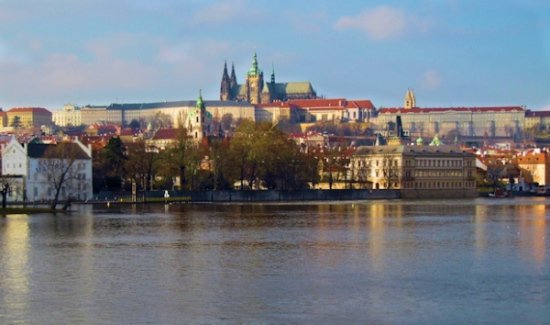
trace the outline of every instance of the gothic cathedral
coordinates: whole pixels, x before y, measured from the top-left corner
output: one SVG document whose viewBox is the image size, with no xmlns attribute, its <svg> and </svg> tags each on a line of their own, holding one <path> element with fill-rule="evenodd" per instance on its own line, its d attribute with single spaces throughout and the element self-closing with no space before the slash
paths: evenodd
<svg viewBox="0 0 550 325">
<path fill-rule="evenodd" d="M 295 82 L 277 83 L 275 80 L 275 73 L 273 69 L 269 82 L 264 81 L 263 71 L 258 66 L 257 56 L 255 52 L 253 58 L 252 65 L 246 75 L 246 79 L 244 84 L 238 84 L 237 81 L 234 66 L 232 64 L 231 74 L 228 73 L 227 67 L 227 63 L 224 64 L 220 92 L 220 101 L 227 101 L 233 100 L 240 101 L 246 101 L 252 104 L 260 104 L 271 103 L 277 101 L 285 101 L 293 99 L 313 99 L 318 97 L 309 81 L 301 82 Z"/>
</svg>

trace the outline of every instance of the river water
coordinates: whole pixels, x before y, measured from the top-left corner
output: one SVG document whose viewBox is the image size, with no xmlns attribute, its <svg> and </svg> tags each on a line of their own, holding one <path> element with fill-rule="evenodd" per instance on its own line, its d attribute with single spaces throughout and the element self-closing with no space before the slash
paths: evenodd
<svg viewBox="0 0 550 325">
<path fill-rule="evenodd" d="M 12 215 L 0 218 L 0 324 L 550 324 L 550 200 L 545 198 L 515 198 L 444 201 L 377 201 L 342 203 L 218 205 L 80 206 L 70 215 Z"/>
</svg>

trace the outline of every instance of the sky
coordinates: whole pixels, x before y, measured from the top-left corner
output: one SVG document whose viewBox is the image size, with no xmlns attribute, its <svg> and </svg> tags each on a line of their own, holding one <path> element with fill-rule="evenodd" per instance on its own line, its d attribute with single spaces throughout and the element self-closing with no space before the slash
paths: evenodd
<svg viewBox="0 0 550 325">
<path fill-rule="evenodd" d="M 70 102 L 77 105 L 152 102 L 197 99 L 200 89 L 206 100 L 218 100 L 224 62 L 235 65 L 238 82 L 242 84 L 255 52 L 266 80 L 274 67 L 277 81 L 310 81 L 318 94 L 327 98 L 370 99 L 377 108 L 402 106 L 406 89 L 413 89 L 419 107 L 496 106 L 521 105 L 533 110 L 550 109 L 550 0 L 419 0 L 415 1 L 325 0 L 210 0 L 0 0 L 0 106 L 4 109 L 33 106 L 55 110 Z"/>
</svg>

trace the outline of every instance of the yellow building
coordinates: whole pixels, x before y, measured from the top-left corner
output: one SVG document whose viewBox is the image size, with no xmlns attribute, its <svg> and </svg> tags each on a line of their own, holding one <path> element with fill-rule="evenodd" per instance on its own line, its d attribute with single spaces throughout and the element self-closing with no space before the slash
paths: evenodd
<svg viewBox="0 0 550 325">
<path fill-rule="evenodd" d="M 518 157 L 517 162 L 519 168 L 528 171 L 530 174 L 534 183 L 537 183 L 541 186 L 546 186 L 550 185 L 550 158 L 547 152 L 542 152 L 538 150 Z"/>
<path fill-rule="evenodd" d="M 418 198 L 473 197 L 477 196 L 475 180 L 475 155 L 454 146 L 428 146 L 420 145 L 416 146 L 397 145 L 387 146 L 360 147 L 351 158 L 350 167 L 351 178 L 365 188 L 380 189 L 400 189 L 403 198 Z"/>
<path fill-rule="evenodd" d="M 50 125 L 52 122 L 52 113 L 45 108 L 33 107 L 27 107 L 25 108 L 13 108 L 6 112 L 7 114 L 8 126 L 17 127 L 40 127 L 46 125 Z"/>
<path fill-rule="evenodd" d="M 535 131 L 546 131 L 550 130 L 550 111 L 533 111 L 527 110 L 525 114 L 525 129 Z"/>
</svg>

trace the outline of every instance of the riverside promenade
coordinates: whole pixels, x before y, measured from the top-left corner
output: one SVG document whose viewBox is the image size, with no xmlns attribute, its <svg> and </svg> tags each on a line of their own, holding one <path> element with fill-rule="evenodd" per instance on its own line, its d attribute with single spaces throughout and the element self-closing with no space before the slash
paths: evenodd
<svg viewBox="0 0 550 325">
<path fill-rule="evenodd" d="M 392 190 L 340 189 L 338 190 L 304 190 L 290 191 L 268 190 L 242 190 L 200 191 L 169 191 L 161 190 L 155 191 L 137 192 L 133 196 L 131 192 L 112 192 L 104 191 L 99 193 L 94 196 L 94 201 L 108 201 L 114 203 L 134 203 L 165 202 L 277 202 L 310 201 L 344 201 L 386 199 L 400 199 L 401 195 L 399 190 Z"/>
</svg>

